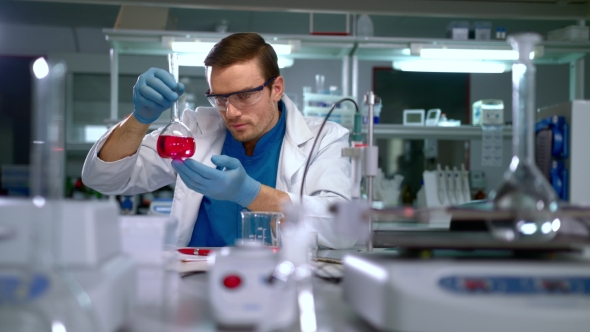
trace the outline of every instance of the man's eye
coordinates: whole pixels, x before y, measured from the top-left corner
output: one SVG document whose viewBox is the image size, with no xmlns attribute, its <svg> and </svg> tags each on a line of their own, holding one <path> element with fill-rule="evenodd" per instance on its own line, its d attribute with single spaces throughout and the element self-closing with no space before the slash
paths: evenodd
<svg viewBox="0 0 590 332">
<path fill-rule="evenodd" d="M 240 99 L 245 100 L 250 98 L 252 94 L 253 93 L 241 93 L 236 96 Z"/>
</svg>

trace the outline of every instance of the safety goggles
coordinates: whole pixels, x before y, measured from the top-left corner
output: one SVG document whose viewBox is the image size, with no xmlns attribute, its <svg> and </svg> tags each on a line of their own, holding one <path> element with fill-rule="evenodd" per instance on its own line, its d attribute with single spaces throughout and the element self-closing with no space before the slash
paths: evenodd
<svg viewBox="0 0 590 332">
<path fill-rule="evenodd" d="M 231 103 L 236 108 L 241 110 L 253 105 L 257 103 L 262 97 L 262 92 L 266 86 L 267 86 L 277 77 L 273 77 L 267 81 L 263 84 L 255 88 L 226 94 L 210 94 L 210 89 L 204 94 L 212 106 L 216 107 L 220 111 L 227 111 L 228 103 Z"/>
</svg>

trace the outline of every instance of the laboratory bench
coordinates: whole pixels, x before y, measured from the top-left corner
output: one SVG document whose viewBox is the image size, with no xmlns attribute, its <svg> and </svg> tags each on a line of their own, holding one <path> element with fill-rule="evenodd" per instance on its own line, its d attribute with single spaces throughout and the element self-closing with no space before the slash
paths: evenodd
<svg viewBox="0 0 590 332">
<path fill-rule="evenodd" d="M 185 275 L 178 278 L 172 278 L 163 287 L 168 289 L 164 305 L 151 308 L 140 306 L 136 309 L 131 319 L 120 332 L 140 332 L 163 331 L 170 332 L 193 331 L 235 331 L 237 330 L 218 327 L 213 320 L 208 301 L 208 276 L 206 272 L 200 272 Z M 318 331 L 354 332 L 359 331 L 376 331 L 365 322 L 342 300 L 342 287 L 340 283 L 314 276 L 313 283 Z M 320 250 L 317 257 L 339 259 L 349 252 L 358 252 L 363 250 L 356 248 L 348 250 Z M 298 331 L 297 326 L 295 325 L 290 331 Z"/>
</svg>

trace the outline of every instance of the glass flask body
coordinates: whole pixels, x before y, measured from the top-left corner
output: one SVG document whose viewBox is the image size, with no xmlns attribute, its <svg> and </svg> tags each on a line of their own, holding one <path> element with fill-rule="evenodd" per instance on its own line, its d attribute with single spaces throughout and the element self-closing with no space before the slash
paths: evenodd
<svg viewBox="0 0 590 332">
<path fill-rule="evenodd" d="M 513 98 L 513 156 L 508 169 L 504 175 L 504 180 L 497 190 L 494 199 L 494 205 L 496 209 L 513 211 L 515 216 L 514 220 L 499 220 L 487 221 L 493 236 L 500 239 L 509 241 L 516 240 L 548 240 L 554 237 L 559 227 L 559 221 L 551 217 L 551 213 L 556 211 L 558 206 L 557 197 L 554 190 L 536 166 L 534 153 L 535 103 L 535 67 L 530 57 L 535 47 L 541 40 L 540 35 L 529 33 L 517 34 L 509 37 L 508 41 L 519 54 L 519 60 L 513 65 L 512 76 Z"/>
<path fill-rule="evenodd" d="M 181 158 L 189 158 L 194 155 L 196 146 L 195 141 L 190 129 L 179 119 L 178 100 L 171 105 L 171 121 L 161 132 L 158 138 L 157 145 L 157 150 L 160 157 L 176 159 Z M 169 70 L 177 83 L 179 80 L 178 53 L 171 53 L 169 56 Z"/>
</svg>

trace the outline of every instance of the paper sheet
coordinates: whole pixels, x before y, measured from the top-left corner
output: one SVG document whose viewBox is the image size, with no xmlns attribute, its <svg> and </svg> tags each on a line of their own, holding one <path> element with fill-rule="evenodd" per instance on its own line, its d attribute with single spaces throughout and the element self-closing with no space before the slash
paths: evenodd
<svg viewBox="0 0 590 332">
<path fill-rule="evenodd" d="M 199 272 L 206 272 L 208 269 L 208 257 L 206 256 L 189 255 L 183 254 L 179 254 L 179 259 L 177 267 L 179 273 L 184 274 L 182 273 Z"/>
</svg>

